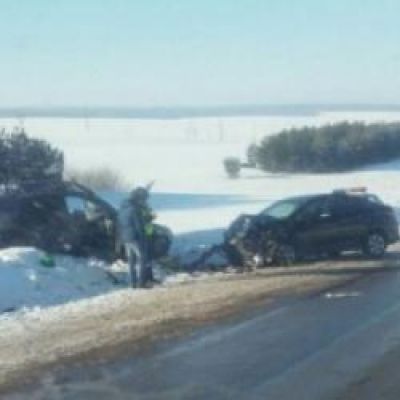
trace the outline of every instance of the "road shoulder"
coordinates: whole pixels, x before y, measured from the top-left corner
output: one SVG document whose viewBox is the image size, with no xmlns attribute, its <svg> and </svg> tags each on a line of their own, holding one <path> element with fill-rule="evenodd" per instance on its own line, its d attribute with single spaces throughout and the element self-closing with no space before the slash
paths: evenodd
<svg viewBox="0 0 400 400">
<path fill-rule="evenodd" d="M 213 279 L 177 286 L 173 288 L 157 288 L 150 291 L 132 291 L 127 289 L 94 298 L 81 304 L 79 302 L 50 308 L 37 314 L 33 312 L 16 319 L 2 321 L 0 325 L 0 388 L 5 390 L 17 382 L 20 384 L 28 378 L 34 378 L 32 371 L 38 374 L 59 365 L 90 360 L 114 358 L 128 351 L 132 353 L 160 338 L 167 338 L 188 333 L 197 327 L 207 325 L 234 315 L 257 305 L 273 304 L 279 298 L 310 295 L 327 289 L 391 267 L 382 263 L 347 260 L 333 263 L 329 262 L 297 267 L 268 269 L 250 273 L 221 275 Z"/>
</svg>

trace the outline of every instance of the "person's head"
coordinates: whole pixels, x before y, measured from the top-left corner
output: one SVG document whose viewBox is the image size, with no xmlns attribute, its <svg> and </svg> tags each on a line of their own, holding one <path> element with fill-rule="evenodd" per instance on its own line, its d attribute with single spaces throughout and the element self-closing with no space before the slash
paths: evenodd
<svg viewBox="0 0 400 400">
<path fill-rule="evenodd" d="M 148 190 L 142 187 L 138 187 L 134 189 L 133 189 L 130 194 L 130 199 L 133 203 L 138 204 L 145 204 L 147 201 L 149 197 L 149 195 Z"/>
</svg>

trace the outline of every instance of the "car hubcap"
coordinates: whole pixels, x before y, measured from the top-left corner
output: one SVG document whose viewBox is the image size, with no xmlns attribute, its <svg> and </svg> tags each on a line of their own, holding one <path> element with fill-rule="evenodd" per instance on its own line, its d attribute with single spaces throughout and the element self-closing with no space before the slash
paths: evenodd
<svg viewBox="0 0 400 400">
<path fill-rule="evenodd" d="M 374 234 L 369 236 L 368 241 L 368 246 L 370 254 L 375 255 L 382 255 L 385 249 L 385 244 L 384 240 L 381 235 L 375 234 Z"/>
</svg>

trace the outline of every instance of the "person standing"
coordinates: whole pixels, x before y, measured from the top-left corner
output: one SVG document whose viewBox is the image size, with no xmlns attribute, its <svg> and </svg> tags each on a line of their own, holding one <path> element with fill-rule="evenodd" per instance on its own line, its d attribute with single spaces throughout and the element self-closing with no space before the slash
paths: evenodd
<svg viewBox="0 0 400 400">
<path fill-rule="evenodd" d="M 147 283 L 153 279 L 150 249 L 150 243 L 153 227 L 152 221 L 154 217 L 151 209 L 148 204 L 149 193 L 147 188 L 139 187 L 131 191 L 129 198 L 122 202 L 119 212 L 118 219 L 121 238 L 124 245 L 130 271 L 131 285 L 134 288 L 141 288 L 145 287 Z"/>
</svg>

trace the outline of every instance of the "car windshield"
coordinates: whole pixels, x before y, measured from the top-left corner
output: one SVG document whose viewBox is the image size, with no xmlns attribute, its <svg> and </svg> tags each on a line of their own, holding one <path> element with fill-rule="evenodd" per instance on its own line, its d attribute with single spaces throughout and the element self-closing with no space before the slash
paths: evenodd
<svg viewBox="0 0 400 400">
<path fill-rule="evenodd" d="M 308 198 L 298 197 L 296 198 L 292 198 L 276 202 L 262 212 L 262 215 L 271 217 L 277 219 L 285 219 L 289 217 L 295 213 L 300 207 L 304 205 Z"/>
</svg>

